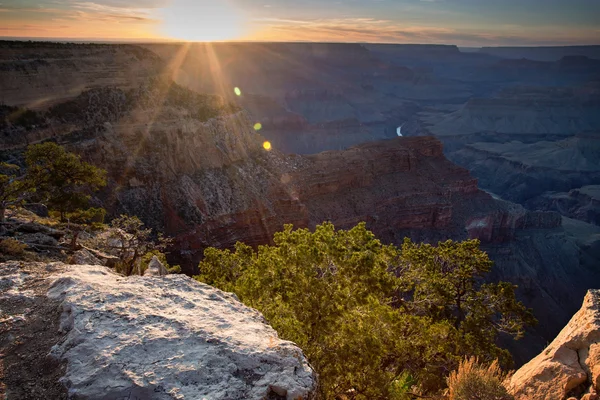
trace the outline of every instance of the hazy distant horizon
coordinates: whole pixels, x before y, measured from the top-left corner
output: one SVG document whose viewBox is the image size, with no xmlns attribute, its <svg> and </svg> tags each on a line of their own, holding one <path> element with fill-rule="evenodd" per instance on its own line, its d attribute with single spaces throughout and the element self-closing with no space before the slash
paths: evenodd
<svg viewBox="0 0 600 400">
<path fill-rule="evenodd" d="M 459 50 L 468 52 L 486 48 L 558 48 L 585 47 L 600 47 L 600 41 L 596 44 L 544 45 L 511 45 L 507 46 L 501 45 L 463 46 L 453 43 L 418 43 L 396 42 L 353 42 L 319 41 L 284 40 L 280 41 L 266 40 L 232 40 L 210 41 L 189 41 L 170 39 L 152 38 L 154 39 L 138 38 L 120 39 L 84 38 L 24 37 L 14 37 L 0 36 L 0 41 L 21 41 L 67 43 L 84 43 L 107 44 L 144 44 L 163 43 L 167 44 L 190 43 L 227 43 L 231 44 L 260 43 L 304 43 L 327 44 L 358 44 L 381 45 L 404 45 L 427 46 L 456 46 Z"/>
</svg>

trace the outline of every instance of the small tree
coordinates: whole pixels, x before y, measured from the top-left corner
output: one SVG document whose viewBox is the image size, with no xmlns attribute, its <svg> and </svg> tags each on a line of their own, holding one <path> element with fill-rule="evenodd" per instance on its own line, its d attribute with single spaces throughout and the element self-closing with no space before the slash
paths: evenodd
<svg viewBox="0 0 600 400">
<path fill-rule="evenodd" d="M 67 213 L 68 225 L 68 229 L 72 232 L 71 244 L 70 246 L 72 250 L 76 250 L 78 246 L 77 242 L 79 235 L 89 227 L 101 227 L 106 215 L 106 210 L 102 208 L 90 208 L 85 210 L 78 210 L 72 213 Z"/>
<path fill-rule="evenodd" d="M 152 238 L 152 230 L 149 228 L 145 228 L 143 223 L 138 217 L 133 216 L 122 215 L 111 222 L 111 227 L 98 245 L 121 259 L 121 264 L 118 268 L 118 272 L 128 276 L 140 272 L 140 266 L 143 256 L 152 251 L 163 251 L 170 243 L 170 239 L 165 238 L 159 234 L 156 242 Z"/>
<path fill-rule="evenodd" d="M 536 321 L 531 311 L 516 299 L 514 290 L 515 286 L 507 282 L 485 283 L 485 277 L 490 271 L 493 264 L 486 252 L 479 250 L 479 240 L 470 240 L 459 242 L 448 240 L 435 246 L 428 244 L 416 244 L 407 238 L 402 245 L 401 260 L 400 265 L 396 272 L 400 279 L 401 292 L 400 297 L 403 308 L 413 314 L 430 317 L 434 321 L 450 321 L 459 333 L 460 345 L 464 347 L 460 353 L 483 357 L 489 361 L 499 358 L 503 365 L 511 367 L 512 359 L 508 351 L 497 346 L 497 337 L 501 332 L 517 339 L 522 338 L 526 326 L 534 325 Z"/>
<path fill-rule="evenodd" d="M 29 192 L 30 188 L 26 181 L 24 181 L 23 176 L 19 175 L 20 168 L 16 165 L 5 163 L 0 163 L 0 222 L 4 222 L 6 209 L 10 206 L 16 205 L 21 203 L 28 192 Z"/>
<path fill-rule="evenodd" d="M 29 146 L 25 156 L 28 169 L 27 174 L 27 180 L 36 190 L 37 196 L 51 208 L 60 212 L 61 221 L 65 222 L 66 213 L 87 208 L 90 197 L 89 193 L 97 190 L 106 185 L 106 171 L 82 161 L 76 154 L 65 151 L 63 147 L 51 142 Z"/>
</svg>

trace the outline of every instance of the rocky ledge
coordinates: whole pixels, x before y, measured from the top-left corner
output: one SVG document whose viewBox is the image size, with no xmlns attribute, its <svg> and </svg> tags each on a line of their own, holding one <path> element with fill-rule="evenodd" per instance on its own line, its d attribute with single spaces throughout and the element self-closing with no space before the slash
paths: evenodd
<svg viewBox="0 0 600 400">
<path fill-rule="evenodd" d="M 588 400 L 598 399 L 597 392 L 600 388 L 600 290 L 590 290 L 585 297 L 582 308 L 576 313 L 567 325 L 550 345 L 539 355 L 519 369 L 512 377 L 510 381 L 510 389 L 517 400 L 562 400 L 573 397 Z"/>
<path fill-rule="evenodd" d="M 23 273 L 18 263 L 0 265 L 1 270 L 15 272 L 0 279 L 1 300 L 18 299 L 28 296 L 28 290 L 19 290 L 27 281 L 44 279 L 49 285 L 47 301 L 58 305 L 62 311 L 58 328 L 64 337 L 50 349 L 50 358 L 67 365 L 60 382 L 68 389 L 68 398 L 97 399 L 121 398 L 136 399 L 312 399 L 316 394 L 317 377 L 300 349 L 290 342 L 279 339 L 276 332 L 266 322 L 260 313 L 243 305 L 233 294 L 226 293 L 181 275 L 171 275 L 163 277 L 123 277 L 102 266 L 53 264 L 44 270 L 58 271 L 44 277 Z M 36 316 L 29 311 L 19 318 L 21 325 Z"/>
</svg>

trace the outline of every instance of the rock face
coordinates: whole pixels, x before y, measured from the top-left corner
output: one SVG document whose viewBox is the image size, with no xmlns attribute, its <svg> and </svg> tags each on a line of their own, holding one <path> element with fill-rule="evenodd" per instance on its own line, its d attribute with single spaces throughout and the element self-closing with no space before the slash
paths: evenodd
<svg viewBox="0 0 600 400">
<path fill-rule="evenodd" d="M 600 225 L 600 185 L 589 185 L 579 188 L 573 189 L 568 192 L 546 192 L 530 200 L 526 204 L 527 207 L 532 208 L 551 210 L 556 211 L 571 218 L 581 220 L 596 225 Z"/>
<path fill-rule="evenodd" d="M 469 197 L 478 193 L 477 181 L 470 176 L 467 171 L 448 162 L 443 155 L 441 143 L 432 137 L 422 138 L 399 138 L 362 145 L 339 152 L 328 152 L 306 157 L 306 165 L 290 175 L 299 198 L 309 208 L 309 225 L 313 226 L 326 220 L 336 221 L 339 227 L 348 228 L 363 220 L 369 222 L 369 227 L 381 236 L 386 236 L 399 229 L 442 229 L 451 227 L 453 212 L 453 196 Z"/>
<path fill-rule="evenodd" d="M 434 112 L 421 114 L 420 124 L 409 124 L 407 132 L 436 135 L 444 142 L 446 154 L 450 160 L 468 169 L 479 181 L 481 187 L 494 193 L 506 200 L 518 203 L 532 210 L 555 211 L 564 216 L 594 223 L 596 213 L 593 197 L 577 189 L 600 184 L 600 119 L 596 110 L 600 104 L 600 92 L 594 84 L 577 86 L 531 86 L 523 85 L 503 89 L 492 97 L 483 99 L 474 98 L 455 111 L 446 113 Z M 535 76 L 541 75 L 535 65 L 540 63 L 527 60 L 506 60 L 503 64 L 517 64 Z M 559 64 L 572 64 L 570 60 L 562 60 Z M 600 61 L 592 61 L 599 64 L 594 68 L 597 72 Z"/>
<path fill-rule="evenodd" d="M 120 87 L 136 87 L 142 80 L 159 74 L 164 66 L 163 62 L 153 53 L 137 46 L 127 45 L 117 45 L 58 43 L 37 43 L 33 45 L 25 42 L 13 42 L 5 41 L 0 44 L 0 97 L 4 104 L 23 106 L 36 109 L 46 107 L 79 95 L 84 88 L 107 86 Z"/>
<path fill-rule="evenodd" d="M 490 213 L 483 217 L 476 217 L 468 220 L 466 228 L 470 237 L 478 239 L 483 243 L 500 243 L 513 241 L 520 231 L 531 229 L 552 229 L 561 227 L 562 221 L 560 214 L 552 212 L 540 212 L 542 211 L 529 212 L 520 207 L 510 207 L 509 209 Z"/>
<path fill-rule="evenodd" d="M 600 290 L 590 290 L 584 300 L 582 307 L 555 339 L 542 353 L 518 370 L 511 378 L 509 388 L 517 400 L 563 400 L 571 396 L 579 396 L 587 391 L 595 393 L 600 389 Z"/>
<path fill-rule="evenodd" d="M 142 399 L 250 399 L 279 398 L 291 400 L 313 398 L 316 392 L 316 376 L 301 351 L 293 343 L 281 340 L 258 312 L 241 304 L 234 295 L 213 288 L 181 275 L 170 275 L 160 279 L 149 277 L 121 277 L 105 267 L 88 265 L 69 268 L 59 275 L 52 276 L 55 280 L 47 293 L 50 298 L 61 302 L 63 311 L 60 328 L 66 335 L 65 340 L 53 347 L 51 355 L 67 362 L 66 374 L 62 379 L 72 397 L 91 399 L 135 398 Z"/>
<path fill-rule="evenodd" d="M 477 182 L 465 170 L 450 163 L 444 158 L 440 142 L 432 137 L 400 138 L 357 146 L 344 151 L 326 152 L 312 156 L 284 156 L 276 152 L 262 152 L 243 163 L 245 180 L 237 179 L 228 185 L 228 176 L 219 171 L 221 187 L 215 188 L 214 192 L 237 193 L 238 188 L 245 190 L 235 197 L 238 210 L 213 217 L 204 213 L 206 222 L 200 221 L 190 229 L 190 218 L 186 221 L 173 218 L 171 222 L 183 227 L 187 224 L 188 231 L 176 236 L 177 248 L 183 251 L 177 263 L 196 266 L 206 246 L 231 247 L 239 240 L 252 245 L 270 243 L 275 232 L 281 230 L 284 223 L 292 223 L 297 227 L 312 227 L 325 221 L 332 221 L 340 228 L 350 228 L 363 220 L 381 238 L 390 241 L 402 240 L 404 232 L 412 230 L 422 232 L 463 230 L 459 216 L 453 216 L 455 204 L 458 198 L 485 197 L 488 201 L 487 206 L 494 208 L 493 200 L 477 190 Z M 209 191 L 187 191 L 196 197 L 185 202 L 198 205 L 204 199 L 198 195 Z M 194 185 L 206 188 L 213 182 L 201 183 L 195 180 Z M 222 206 L 230 202 L 228 196 L 218 203 Z M 254 197 L 256 192 L 263 193 L 263 198 Z M 234 170 L 237 175 L 243 172 Z"/>
<path fill-rule="evenodd" d="M 102 263 L 93 253 L 88 250 L 84 248 L 75 252 L 69 259 L 69 264 L 84 265 L 102 265 Z"/>
</svg>

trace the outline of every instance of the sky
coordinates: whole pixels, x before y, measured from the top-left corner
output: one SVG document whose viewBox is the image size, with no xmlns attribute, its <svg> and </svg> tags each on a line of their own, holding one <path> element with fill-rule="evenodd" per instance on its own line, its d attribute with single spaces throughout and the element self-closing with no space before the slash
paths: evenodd
<svg viewBox="0 0 600 400">
<path fill-rule="evenodd" d="M 600 44 L 600 0 L 309 0 L 0 0 L 0 37 L 99 40 L 184 40 L 199 41 L 232 40 L 421 43 L 444 43 L 462 46 L 494 46 Z"/>
</svg>

